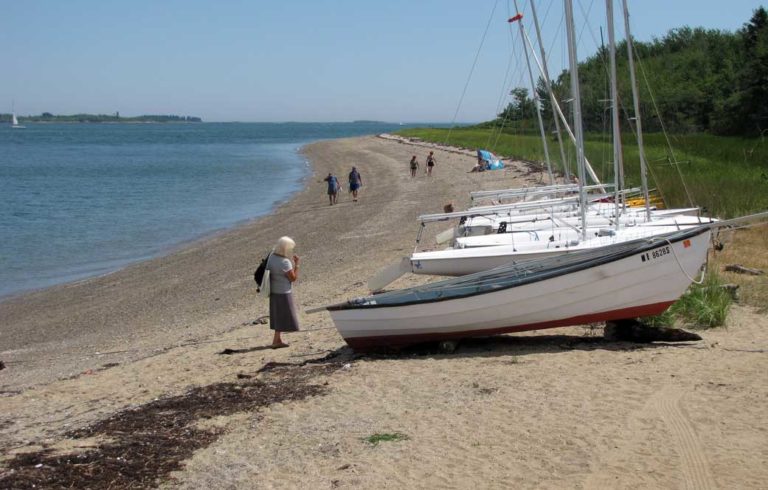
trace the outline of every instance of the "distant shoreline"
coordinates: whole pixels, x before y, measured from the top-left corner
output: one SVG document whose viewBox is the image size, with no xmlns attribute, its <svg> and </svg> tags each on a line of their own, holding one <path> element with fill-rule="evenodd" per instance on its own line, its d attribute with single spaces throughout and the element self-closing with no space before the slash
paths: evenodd
<svg viewBox="0 0 768 490">
<path fill-rule="evenodd" d="M 183 120 L 175 121 L 166 121 L 144 120 L 136 121 L 132 120 L 120 121 L 55 121 L 47 120 L 43 121 L 27 120 L 20 120 L 19 124 L 200 124 L 204 122 L 200 121 L 181 121 Z"/>
<path fill-rule="evenodd" d="M 195 116 L 168 114 L 145 114 L 137 116 L 127 117 L 121 117 L 119 113 L 109 114 L 91 114 L 85 113 L 65 115 L 57 115 L 45 112 L 38 115 L 17 116 L 18 122 L 23 124 L 30 123 L 115 123 L 120 124 L 143 123 L 199 123 L 203 122 L 202 118 Z M 0 122 L 11 123 L 13 114 L 0 114 Z"/>
</svg>

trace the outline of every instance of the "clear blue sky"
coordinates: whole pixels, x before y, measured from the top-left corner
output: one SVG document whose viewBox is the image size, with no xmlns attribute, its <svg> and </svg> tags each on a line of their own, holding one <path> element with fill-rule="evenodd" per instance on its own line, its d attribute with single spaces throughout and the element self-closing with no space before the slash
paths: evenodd
<svg viewBox="0 0 768 490">
<path fill-rule="evenodd" d="M 457 118 L 460 122 L 491 119 L 510 87 L 524 83 L 519 39 L 512 36 L 506 22 L 513 0 L 391 0 L 375 2 L 359 0 L 129 0 L 4 0 L 0 20 L 0 110 L 9 113 L 13 99 L 18 114 L 90 112 L 129 115 L 164 113 L 198 115 L 209 121 L 345 121 L 357 119 L 416 122 L 452 120 L 494 4 L 496 10 Z M 642 41 L 684 25 L 733 30 L 740 28 L 763 2 L 759 0 L 630 0 L 633 34 Z M 604 0 L 574 0 L 581 40 L 579 48 L 580 57 L 594 53 L 600 26 L 605 26 Z M 540 17 L 549 11 L 544 26 L 553 72 L 562 67 L 561 0 L 536 0 Z M 529 12 L 528 0 L 518 0 L 522 11 Z"/>
</svg>

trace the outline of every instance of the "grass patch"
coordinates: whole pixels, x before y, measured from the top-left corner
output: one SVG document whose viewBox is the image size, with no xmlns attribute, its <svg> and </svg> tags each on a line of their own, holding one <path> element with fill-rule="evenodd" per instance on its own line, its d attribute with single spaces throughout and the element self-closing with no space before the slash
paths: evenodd
<svg viewBox="0 0 768 490">
<path fill-rule="evenodd" d="M 380 442 L 395 442 L 410 439 L 407 435 L 400 433 L 377 433 L 364 438 L 363 439 L 364 441 L 376 447 Z"/>
<path fill-rule="evenodd" d="M 650 326 L 655 327 L 670 327 L 674 325 L 676 321 L 676 316 L 672 313 L 671 309 L 668 309 L 659 315 L 643 317 L 642 322 Z"/>
<path fill-rule="evenodd" d="M 731 294 L 722 287 L 724 283 L 716 271 L 708 271 L 702 284 L 692 284 L 686 293 L 675 303 L 670 307 L 669 312 L 691 328 L 705 329 L 723 326 L 727 317 L 728 312 L 733 302 Z"/>
<path fill-rule="evenodd" d="M 724 326 L 728 312 L 733 302 L 731 294 L 723 288 L 724 282 L 716 270 L 711 270 L 706 273 L 703 284 L 692 284 L 684 295 L 667 310 L 660 315 L 643 318 L 643 322 L 651 326 L 660 327 L 670 327 L 678 323 L 693 329 L 706 329 Z"/>
</svg>

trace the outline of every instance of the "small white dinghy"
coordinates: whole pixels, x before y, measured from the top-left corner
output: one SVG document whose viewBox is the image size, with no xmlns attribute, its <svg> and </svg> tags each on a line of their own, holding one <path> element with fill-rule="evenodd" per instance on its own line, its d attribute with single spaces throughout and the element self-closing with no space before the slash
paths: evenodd
<svg viewBox="0 0 768 490">
<path fill-rule="evenodd" d="M 511 264 L 479 273 L 420 286 L 356 299 L 323 308 L 328 310 L 340 334 L 351 347 L 361 350 L 387 346 L 398 347 L 422 342 L 490 335 L 660 314 L 684 293 L 706 260 L 711 231 L 709 225 L 698 228 L 520 264 Z"/>
</svg>

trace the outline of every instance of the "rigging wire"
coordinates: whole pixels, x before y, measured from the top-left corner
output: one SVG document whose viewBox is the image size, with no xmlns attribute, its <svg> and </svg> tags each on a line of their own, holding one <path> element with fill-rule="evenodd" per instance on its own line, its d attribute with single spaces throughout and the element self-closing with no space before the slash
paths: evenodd
<svg viewBox="0 0 768 490">
<path fill-rule="evenodd" d="M 559 22 L 556 31 L 555 29 L 556 34 L 553 38 L 549 48 L 548 54 L 552 52 L 557 41 L 561 39 L 561 45 L 562 43 L 563 37 L 561 36 L 563 28 L 564 18 L 564 13 L 560 15 L 560 20 Z M 561 58 L 561 66 L 563 66 L 564 59 Z M 543 61 L 546 62 L 546 60 Z M 562 68 L 561 71 L 562 73 Z"/>
<path fill-rule="evenodd" d="M 509 115 L 505 110 L 504 114 L 498 126 L 492 130 L 486 141 L 486 146 L 489 148 L 496 148 L 502 135 L 508 121 Z M 510 37 L 512 54 L 510 58 L 515 60 L 515 67 L 513 72 L 521 72 L 520 68 L 521 60 L 522 59 L 514 49 L 517 42 L 516 39 L 517 34 L 515 34 L 510 27 Z M 511 91 L 506 87 L 521 86 L 522 73 L 516 84 L 505 85 L 503 89 L 502 98 Z M 509 2 L 507 2 L 508 15 L 510 15 Z M 493 138 L 493 143 L 490 142 Z"/>
<path fill-rule="evenodd" d="M 504 115 L 501 119 L 500 123 L 489 132 L 486 142 L 486 147 L 491 148 L 497 145 L 507 121 L 508 113 L 501 107 L 506 97 L 509 93 L 508 87 L 512 87 L 512 84 L 507 85 L 508 80 L 506 76 L 500 95 L 496 114 L 504 113 Z M 508 73 L 514 59 L 515 62 L 515 68 L 511 72 L 517 72 L 520 65 L 520 58 L 514 48 L 516 41 L 515 33 L 510 30 L 510 51 L 511 53 L 509 58 Z M 509 13 L 509 2 L 507 2 L 507 9 Z M 493 145 L 491 142 L 495 135 L 495 139 Z"/>
<path fill-rule="evenodd" d="M 499 0 L 495 0 L 493 7 L 486 26 L 479 46 L 474 59 L 470 72 L 466 81 L 450 126 L 450 127 L 444 143 L 447 145 L 450 138 L 453 127 L 455 123 L 464 98 L 476 66 L 490 26 L 494 16 Z"/>
<path fill-rule="evenodd" d="M 585 11 L 582 4 L 581 0 L 577 0 L 577 3 L 584 18 L 584 23 L 578 37 L 577 43 L 581 44 L 581 40 L 583 36 L 585 29 L 589 33 L 596 47 L 600 46 L 597 41 L 594 34 L 594 29 L 589 21 L 592 9 L 594 5 L 594 0 L 591 0 L 590 4 L 587 10 Z"/>
<path fill-rule="evenodd" d="M 508 58 L 507 66 L 503 82 L 501 91 L 498 98 L 496 106 L 496 115 L 502 111 L 502 105 L 504 102 L 505 95 L 507 91 L 506 89 L 510 76 L 512 68 L 512 62 L 514 58 L 511 54 Z M 510 51 L 512 51 L 511 46 L 510 47 Z"/>
<path fill-rule="evenodd" d="M 672 161 L 678 173 L 689 203 L 691 207 L 695 206 L 694 201 L 686 184 L 676 157 L 669 137 L 652 91 L 650 85 L 644 66 L 636 47 L 634 48 L 634 55 L 638 61 L 638 65 L 643 76 L 652 103 L 667 144 L 668 149 L 669 149 Z"/>
<path fill-rule="evenodd" d="M 505 95 L 507 91 L 507 86 L 512 68 L 512 62 L 514 58 L 511 54 L 508 58 L 507 68 L 499 97 L 497 101 L 496 109 L 495 114 L 502 114 L 503 110 L 502 105 L 505 100 Z M 492 127 L 487 139 L 486 145 L 488 145 L 495 132 L 497 131 L 497 127 L 499 132 L 502 130 L 504 124 L 503 117 L 500 124 L 497 124 Z"/>
</svg>

